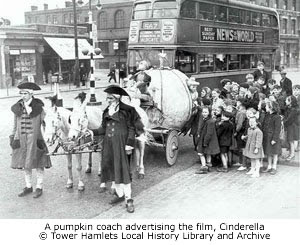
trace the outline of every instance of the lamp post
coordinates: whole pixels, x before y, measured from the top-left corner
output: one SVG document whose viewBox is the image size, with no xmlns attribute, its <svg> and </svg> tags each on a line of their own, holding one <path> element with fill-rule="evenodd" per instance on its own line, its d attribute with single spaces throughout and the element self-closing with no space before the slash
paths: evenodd
<svg viewBox="0 0 300 245">
<path fill-rule="evenodd" d="M 79 74 L 79 66 L 78 49 L 78 43 L 77 26 L 77 16 L 76 5 L 76 1 L 74 0 L 72 0 L 73 6 L 74 27 L 74 31 L 75 53 L 75 57 L 74 74 L 74 83 L 76 87 L 80 87 Z"/>
</svg>

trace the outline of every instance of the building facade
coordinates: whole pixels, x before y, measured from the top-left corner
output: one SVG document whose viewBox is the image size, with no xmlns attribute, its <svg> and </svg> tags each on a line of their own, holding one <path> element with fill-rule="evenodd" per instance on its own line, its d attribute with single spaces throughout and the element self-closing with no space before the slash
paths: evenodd
<svg viewBox="0 0 300 245">
<path fill-rule="evenodd" d="M 126 63 L 128 37 L 131 14 L 132 12 L 133 0 L 100 0 L 103 6 L 100 12 L 94 7 L 92 8 L 93 18 L 97 25 L 97 46 L 102 49 L 105 59 L 96 63 L 96 68 L 108 68 L 113 64 Z M 278 53 L 278 59 L 280 55 L 281 66 L 294 68 L 300 66 L 300 0 L 239 0 L 254 4 L 261 5 L 277 9 L 280 19 L 281 34 L 280 49 Z M 43 23 L 48 24 L 73 25 L 73 9 L 71 1 L 65 1 L 65 8 L 55 9 L 48 9 L 48 5 L 44 3 L 44 9 L 38 10 L 36 6 L 32 6 L 30 11 L 25 13 L 25 19 L 26 23 Z M 88 23 L 88 15 L 89 7 L 86 5 L 77 9 L 77 19 L 80 26 Z M 114 50 L 114 43 L 119 42 L 119 50 Z M 96 6 L 97 0 L 92 0 L 92 6 Z"/>
<path fill-rule="evenodd" d="M 118 68 L 121 63 L 126 63 L 127 57 L 127 52 L 128 38 L 131 14 L 132 10 L 133 0 L 101 0 L 102 8 L 99 12 L 95 6 L 99 0 L 91 0 L 93 18 L 93 22 L 97 25 L 97 40 L 94 46 L 101 48 L 105 59 L 99 60 L 96 61 L 96 68 L 107 69 L 114 64 L 116 64 Z M 47 4 L 43 4 L 43 9 L 39 10 L 37 6 L 31 6 L 31 11 L 25 12 L 25 23 L 28 24 L 37 23 L 63 25 L 74 25 L 74 13 L 72 1 L 66 1 L 64 8 L 49 9 Z M 77 23 L 79 25 L 87 26 L 89 19 L 88 13 L 89 11 L 89 4 L 85 4 L 83 7 L 76 6 Z M 117 46 L 113 44 L 118 42 L 118 50 L 113 48 Z"/>
</svg>

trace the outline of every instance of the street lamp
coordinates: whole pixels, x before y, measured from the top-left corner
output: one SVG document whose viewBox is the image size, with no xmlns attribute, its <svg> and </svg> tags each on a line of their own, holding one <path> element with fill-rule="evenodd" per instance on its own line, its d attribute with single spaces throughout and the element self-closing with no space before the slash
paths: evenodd
<svg viewBox="0 0 300 245">
<path fill-rule="evenodd" d="M 95 66 L 94 55 L 100 55 L 102 51 L 101 50 L 100 48 L 95 48 L 94 50 L 90 50 L 86 49 L 82 50 L 83 55 L 90 55 L 90 100 L 88 104 L 89 105 L 101 105 L 101 102 L 97 102 L 96 100 L 95 91 L 95 83 L 94 70 Z"/>
</svg>

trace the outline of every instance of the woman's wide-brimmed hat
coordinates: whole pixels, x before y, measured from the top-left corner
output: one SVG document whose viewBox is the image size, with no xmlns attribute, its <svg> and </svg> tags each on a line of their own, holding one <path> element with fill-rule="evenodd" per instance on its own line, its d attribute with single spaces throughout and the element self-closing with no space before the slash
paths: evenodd
<svg viewBox="0 0 300 245">
<path fill-rule="evenodd" d="M 129 94 L 122 88 L 118 85 L 110 85 L 103 91 L 110 94 L 116 94 L 122 96 L 129 96 Z"/>
</svg>

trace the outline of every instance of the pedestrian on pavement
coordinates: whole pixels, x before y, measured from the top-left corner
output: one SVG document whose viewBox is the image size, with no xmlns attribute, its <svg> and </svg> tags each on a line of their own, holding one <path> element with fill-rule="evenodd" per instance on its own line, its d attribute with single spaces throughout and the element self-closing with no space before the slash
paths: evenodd
<svg viewBox="0 0 300 245">
<path fill-rule="evenodd" d="M 268 162 L 268 166 L 262 171 L 264 172 L 268 172 L 272 174 L 276 174 L 277 168 L 278 157 L 281 153 L 280 135 L 281 127 L 281 118 L 279 114 L 280 110 L 279 104 L 275 101 L 267 101 L 266 106 L 266 112 L 265 118 L 262 125 L 263 137 L 263 146 L 264 152 L 267 156 Z"/>
<path fill-rule="evenodd" d="M 84 65 L 84 63 L 81 63 L 79 71 L 80 76 L 80 80 L 82 84 L 82 86 L 86 86 L 85 85 L 87 78 L 87 71 Z"/>
<path fill-rule="evenodd" d="M 113 64 L 110 69 L 110 71 L 108 75 L 109 79 L 108 83 L 109 82 L 110 84 L 111 80 L 114 80 L 115 83 L 117 83 L 116 76 L 116 66 L 117 65 Z"/>
<path fill-rule="evenodd" d="M 121 96 L 128 96 L 127 92 L 123 89 L 116 85 L 110 85 L 104 90 L 107 94 L 108 107 L 104 110 L 103 115 L 102 124 L 100 128 L 93 131 L 95 135 L 104 135 L 102 156 L 101 175 L 101 183 L 114 182 L 115 192 L 116 190 L 115 197 L 110 202 L 110 204 L 115 204 L 125 200 L 127 211 L 130 213 L 134 212 L 133 200 L 131 194 L 131 181 L 132 183 L 129 158 L 128 156 L 131 155 L 134 148 L 135 140 L 135 135 L 140 135 L 143 131 L 143 125 L 140 120 L 139 116 L 133 107 L 127 105 L 121 102 Z"/>
<path fill-rule="evenodd" d="M 33 97 L 33 90 L 40 90 L 40 87 L 34 83 L 24 82 L 17 86 L 20 90 L 21 99 L 10 108 L 14 114 L 13 132 L 10 136 L 10 144 L 13 150 L 12 155 L 11 167 L 15 169 L 23 169 L 25 174 L 25 181 L 26 185 L 22 192 L 17 196 L 21 197 L 25 196 L 33 192 L 32 179 L 32 169 L 36 169 L 37 175 L 37 182 L 35 192 L 33 197 L 37 198 L 41 196 L 43 191 L 43 184 L 44 168 L 50 168 L 51 164 L 50 157 L 47 155 L 48 151 L 41 132 L 41 128 L 45 114 L 42 101 Z"/>
<path fill-rule="evenodd" d="M 124 88 L 124 78 L 125 78 L 127 77 L 125 64 L 122 64 L 119 71 L 120 85 L 121 83 Z"/>
<path fill-rule="evenodd" d="M 281 70 L 280 73 L 281 76 L 280 85 L 282 89 L 282 93 L 284 97 L 286 97 L 292 95 L 292 81 L 288 78 L 286 76 L 287 72 L 285 70 Z"/>
<path fill-rule="evenodd" d="M 263 140 L 263 135 L 262 131 L 258 128 L 257 118 L 252 116 L 249 120 L 249 127 L 247 133 L 246 139 L 247 139 L 245 148 L 243 152 L 244 156 L 245 156 L 250 159 L 251 163 L 251 170 L 246 174 L 251 174 L 251 177 L 259 177 L 260 167 L 261 163 L 260 159 L 264 158 L 264 153 L 262 144 Z"/>
<path fill-rule="evenodd" d="M 286 160 L 291 161 L 295 156 L 295 147 L 296 143 L 299 139 L 299 123 L 298 119 L 299 107 L 297 100 L 295 96 L 291 95 L 286 98 L 286 104 L 287 108 L 285 112 L 284 119 L 284 124 L 287 135 L 287 140 L 289 144 L 290 148 L 289 151 L 289 155 Z"/>
<path fill-rule="evenodd" d="M 200 170 L 195 173 L 198 174 L 206 174 L 208 171 L 208 166 L 211 166 L 211 156 L 214 155 L 219 154 L 220 152 L 217 135 L 214 121 L 211 117 L 211 112 L 209 107 L 205 105 L 202 109 L 202 113 L 200 118 L 199 121 L 197 133 L 197 144 L 196 149 L 201 162 L 201 166 Z"/>
</svg>

